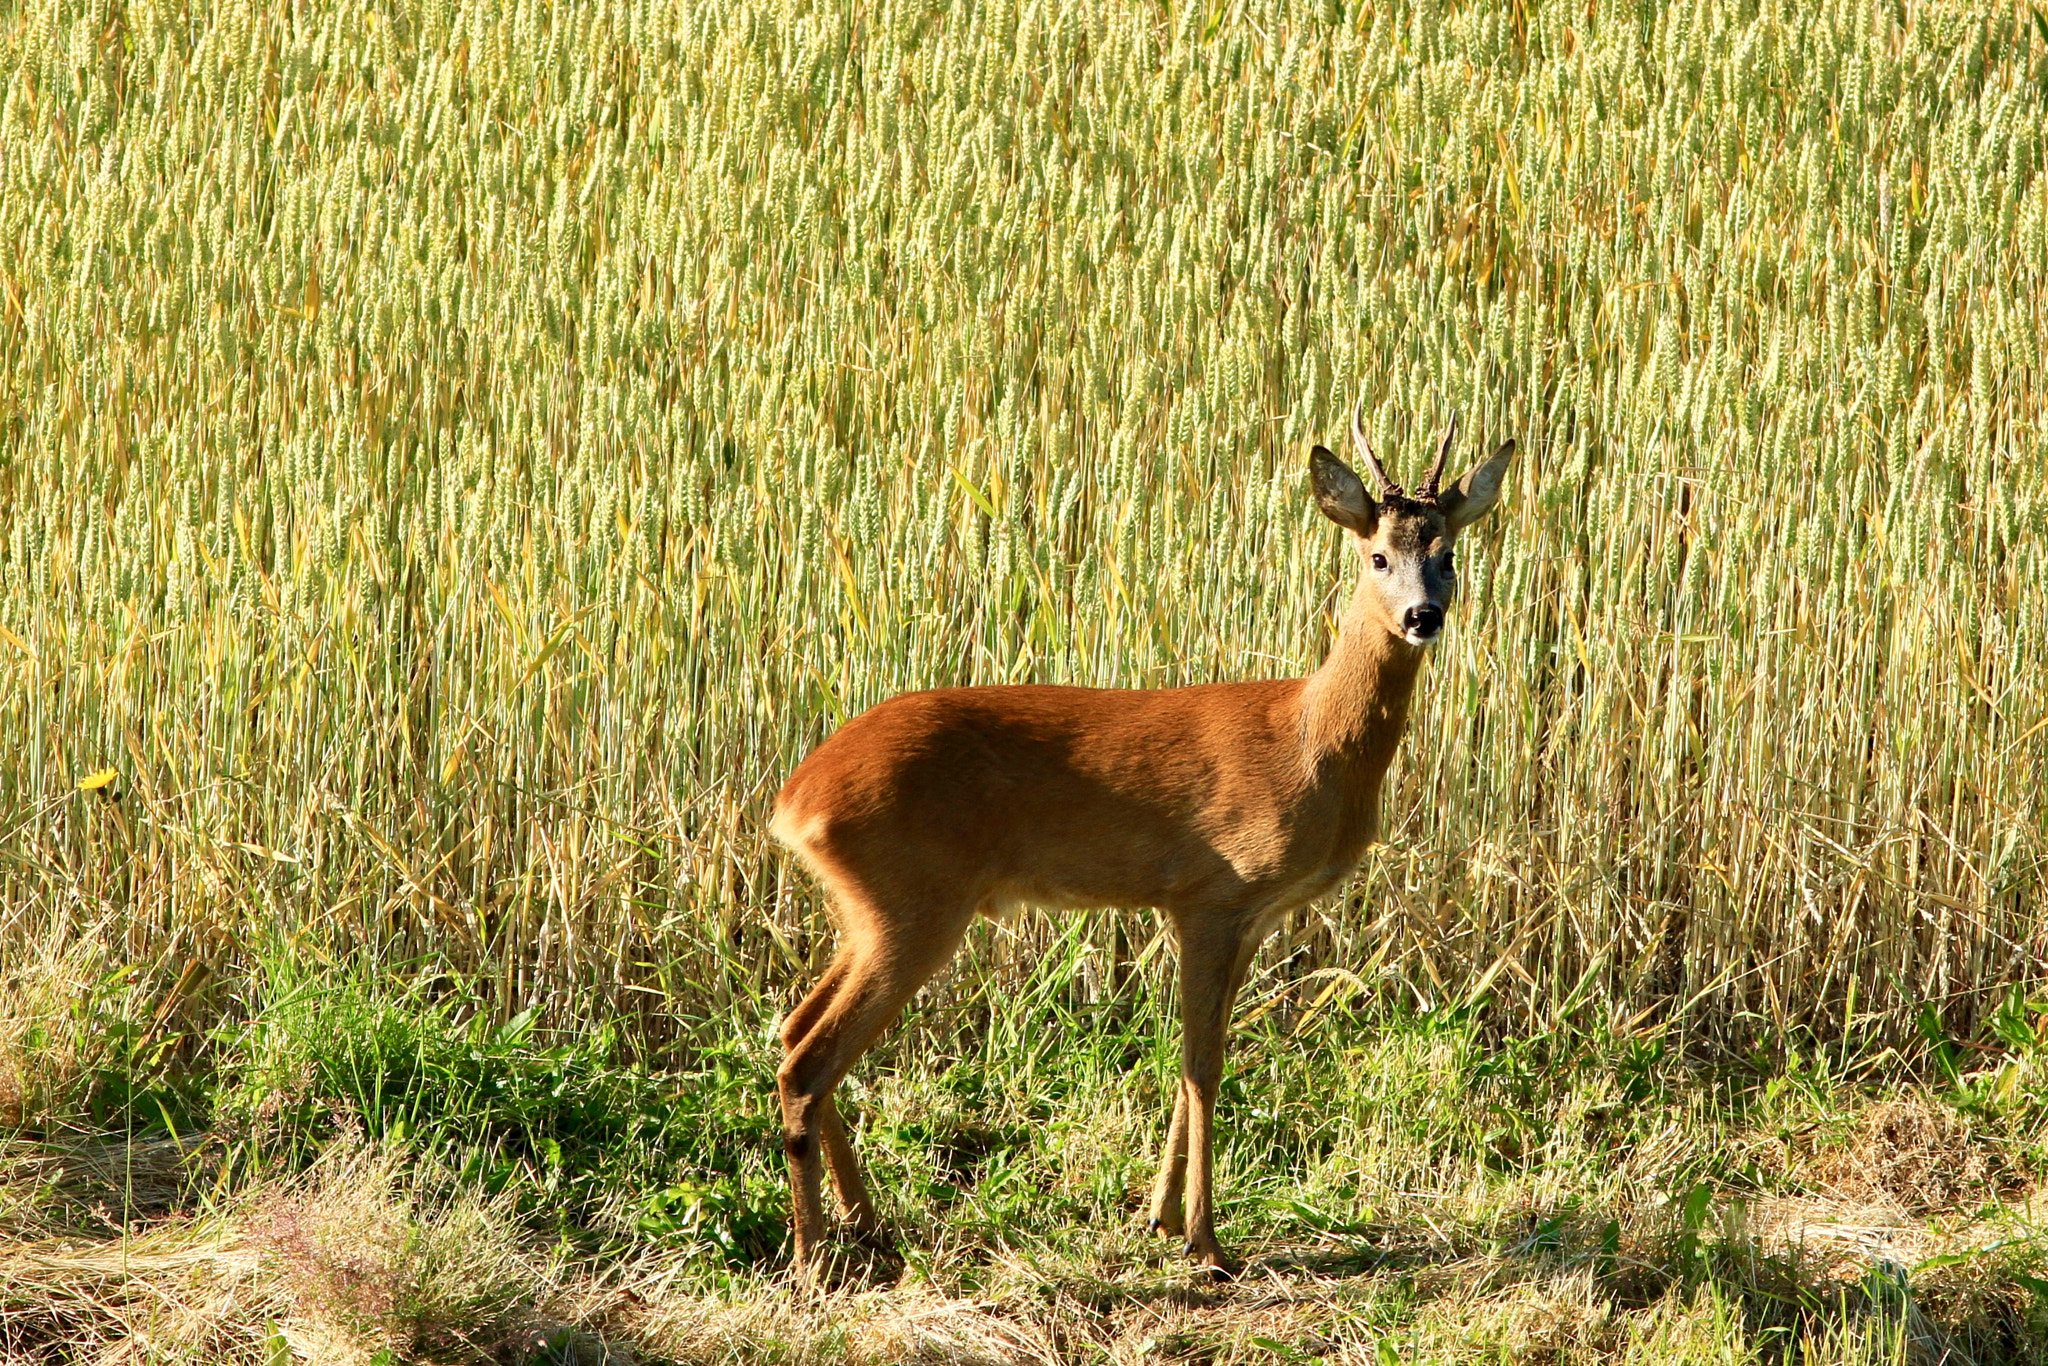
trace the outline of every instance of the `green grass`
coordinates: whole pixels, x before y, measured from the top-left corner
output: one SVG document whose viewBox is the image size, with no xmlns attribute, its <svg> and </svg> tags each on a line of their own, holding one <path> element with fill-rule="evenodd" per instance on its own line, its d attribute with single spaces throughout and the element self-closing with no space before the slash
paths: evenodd
<svg viewBox="0 0 2048 1366">
<path fill-rule="evenodd" d="M 651 1357 L 1265 1359 L 1290 1352 L 1355 1359 L 1894 1360 L 1947 1340 L 1976 1360 L 2023 1359 L 2041 1343 L 2029 1195 L 2042 1162 L 2037 1034 L 2048 844 L 2048 501 L 2040 301 L 2048 291 L 2048 23 L 2027 5 L 1127 3 L 323 3 L 31 0 L 0 10 L 0 1116 L 0 1353 L 262 1360 L 630 1349 Z M 821 907 L 762 831 L 779 780 L 839 720 L 902 688 L 1013 679 L 1144 686 L 1301 672 L 1320 658 L 1346 566 L 1305 494 L 1302 454 L 1363 397 L 1368 428 L 1403 473 L 1453 406 L 1474 441 L 1521 443 L 1505 510 L 1461 552 L 1467 594 L 1427 671 L 1376 849 L 1344 896 L 1296 918 L 1262 959 L 1226 1101 L 1225 1230 L 1279 1277 L 1205 1300 L 1131 1227 L 1174 1055 L 1158 925 L 1101 914 L 983 929 L 856 1082 L 852 1105 L 912 1267 L 896 1289 L 799 1305 L 776 1277 L 785 1207 L 767 1106 L 773 1027 L 829 947 Z M 1788 1210 L 1835 1227 L 1799 1262 Z"/>
</svg>

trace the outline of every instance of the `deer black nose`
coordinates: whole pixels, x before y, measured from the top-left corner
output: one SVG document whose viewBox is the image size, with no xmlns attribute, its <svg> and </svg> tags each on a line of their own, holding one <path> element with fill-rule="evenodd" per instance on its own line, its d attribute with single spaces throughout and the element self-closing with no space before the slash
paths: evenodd
<svg viewBox="0 0 2048 1366">
<path fill-rule="evenodd" d="M 1444 617 L 1442 609 L 1434 605 L 1407 608 L 1403 618 L 1403 627 L 1407 632 L 1426 639 L 1437 634 L 1442 628 Z"/>
</svg>

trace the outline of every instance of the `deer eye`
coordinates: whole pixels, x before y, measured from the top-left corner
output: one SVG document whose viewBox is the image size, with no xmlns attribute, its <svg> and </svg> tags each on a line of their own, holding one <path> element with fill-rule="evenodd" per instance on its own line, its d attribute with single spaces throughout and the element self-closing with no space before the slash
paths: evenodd
<svg viewBox="0 0 2048 1366">
<path fill-rule="evenodd" d="M 1371 557 L 1371 562 L 1374 569 L 1383 572 L 1387 570 L 1388 566 L 1388 562 L 1385 556 L 1380 553 L 1374 553 Z"/>
<path fill-rule="evenodd" d="M 1453 552 L 1446 550 L 1443 557 L 1443 566 L 1445 573 L 1454 572 L 1455 568 Z"/>
</svg>

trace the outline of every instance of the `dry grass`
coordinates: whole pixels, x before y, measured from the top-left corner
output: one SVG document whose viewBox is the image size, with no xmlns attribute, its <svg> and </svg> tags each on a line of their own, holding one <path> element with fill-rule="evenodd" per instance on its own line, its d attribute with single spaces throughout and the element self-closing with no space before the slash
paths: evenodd
<svg viewBox="0 0 2048 1366">
<path fill-rule="evenodd" d="M 1058 1242 L 979 1243 L 909 1265 L 849 1254 L 824 1293 L 748 1272 L 710 1277 L 696 1260 L 648 1249 L 622 1260 L 587 1260 L 536 1244 L 498 1202 L 472 1195 L 403 1153 L 342 1142 L 300 1177 L 262 1183 L 207 1217 L 159 1216 L 117 1237 L 104 1227 L 0 1247 L 0 1349 L 16 1360 L 271 1362 L 280 1349 L 306 1361 L 1065 1362 L 1413 1361 L 1622 1362 L 1783 1359 L 1822 1363 L 2021 1361 L 2036 1310 L 2013 1276 L 2039 1264 L 2031 1242 L 2045 1233 L 2022 1189 L 1999 1205 L 1900 1213 L 1903 1199 L 1927 1200 L 1929 1171 L 1981 1164 L 1986 1148 L 1953 1113 L 1925 1100 L 1875 1103 L 1844 1120 L 1849 1146 L 1805 1153 L 1801 1142 L 1762 1132 L 1727 1135 L 1725 1150 L 1775 1149 L 1808 1196 L 1720 1199 L 1689 1241 L 1680 1209 L 1625 1176 L 1567 1207 L 1531 1201 L 1527 1183 L 1461 1180 L 1392 1193 L 1370 1226 L 1313 1238 L 1252 1239 L 1247 1277 L 1220 1290 L 1192 1286 L 1166 1248 L 1127 1225 Z M 10 1181 L 33 1180 L 57 1158 L 20 1144 L 4 1156 Z M 1851 1170 L 1885 1184 L 1860 1201 L 1830 1186 Z M 99 1168 L 102 1197 L 116 1197 L 112 1171 Z M 135 1165 L 161 1165 L 163 1149 L 151 1148 Z"/>
<path fill-rule="evenodd" d="M 1906 1221 L 1974 1209 L 1997 1199 L 2013 1197 L 2026 1187 L 2022 1175 L 2001 1167 L 1996 1152 L 1967 1142 L 1968 1125 L 1951 1111 L 1917 1097 L 1878 1102 L 1860 1116 L 1846 1142 L 1825 1152 L 1810 1168 L 1809 1177 L 1835 1201 L 1869 1206 Z"/>
<path fill-rule="evenodd" d="M 95 979 L 103 975 L 110 955 L 107 941 L 99 935 L 54 933 L 28 942 L 10 941 L 9 951 L 0 957 L 0 1042 L 0 1130 L 16 1127 L 48 1111 L 58 1098 L 77 1093 L 85 1074 L 107 1061 L 107 1031 L 89 1019 L 96 1001 Z"/>
</svg>

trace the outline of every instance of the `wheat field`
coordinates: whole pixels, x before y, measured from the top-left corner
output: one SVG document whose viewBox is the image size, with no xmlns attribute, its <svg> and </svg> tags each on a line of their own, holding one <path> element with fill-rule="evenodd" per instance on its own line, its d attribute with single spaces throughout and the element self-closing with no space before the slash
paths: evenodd
<svg viewBox="0 0 2048 1366">
<path fill-rule="evenodd" d="M 829 943 L 818 895 L 764 835 L 782 776 L 837 723 L 900 689 L 1009 680 L 1138 686 L 1301 674 L 1321 659 L 1351 569 L 1305 490 L 1308 445 L 1340 441 L 1352 402 L 1400 478 L 1458 409 L 1466 462 L 1509 435 L 1521 445 L 1504 508 L 1461 547 L 1464 596 L 1426 672 L 1375 850 L 1345 896 L 1311 909 L 1266 952 L 1257 1001 L 1306 973 L 1330 1007 L 1472 1008 L 1509 1033 L 1583 1017 L 1678 1031 L 1709 1050 L 1806 1039 L 1911 1047 L 1975 1031 L 2040 977 L 2048 947 L 2048 377 L 2048 17 L 2008 3 L 1206 3 L 409 0 L 24 0 L 0 10 L 0 959 L 0 1120 L 29 1122 L 94 1067 L 199 1059 L 278 991 L 276 969 L 455 983 L 481 1018 L 602 1029 L 642 1056 L 786 1009 Z M 1093 916 L 982 929 L 925 1002 L 949 1022 L 1025 988 L 1083 1006 L 1165 978 L 1157 924 Z"/>
<path fill-rule="evenodd" d="M 2041 297 L 2048 267 L 2042 32 L 2027 10 L 1702 4 L 1653 7 L 942 6 L 64 4 L 24 4 L 0 31 L 0 624 L 0 900 L 9 955 L 92 940 L 170 993 L 191 963 L 225 975 L 259 936 L 490 967 L 505 1015 L 536 1001 L 643 1015 L 785 990 L 816 950 L 814 897 L 764 844 L 764 808 L 782 774 L 837 721 L 902 688 L 1006 679 L 1141 685 L 1300 673 L 1320 658 L 1347 570 L 1305 496 L 1304 446 L 1338 437 L 1355 396 L 1380 444 L 1410 468 L 1453 407 L 1479 441 L 1523 443 L 1508 510 L 1475 541 L 1455 634 L 1437 654 L 1387 805 L 1388 848 L 1298 935 L 1395 989 L 1537 1015 L 1576 999 L 1828 1030 L 1933 1004 L 1961 1020 L 2041 965 L 2048 596 Z M 976 948 L 980 975 L 1036 952 L 1043 930 Z"/>
</svg>

